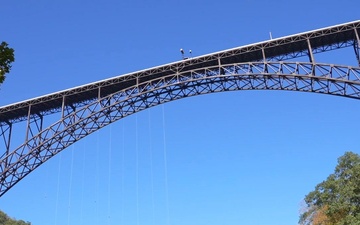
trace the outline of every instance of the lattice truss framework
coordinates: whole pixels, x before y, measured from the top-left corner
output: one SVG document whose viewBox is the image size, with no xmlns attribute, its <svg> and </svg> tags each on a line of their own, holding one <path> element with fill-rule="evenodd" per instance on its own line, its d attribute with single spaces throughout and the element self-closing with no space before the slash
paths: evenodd
<svg viewBox="0 0 360 225">
<path fill-rule="evenodd" d="M 245 90 L 285 90 L 320 93 L 360 99 L 360 67 L 341 66 L 337 65 L 315 63 L 314 54 L 331 50 L 352 46 L 355 51 L 356 58 L 360 66 L 360 41 L 359 37 L 360 21 L 355 23 L 302 34 L 225 51 L 176 63 L 141 71 L 42 97 L 6 107 L 0 108 L 0 134 L 5 150 L 0 151 L 0 197 L 19 181 L 43 163 L 75 142 L 111 123 L 132 114 L 154 106 L 178 99 L 204 94 L 228 91 Z M 11 152 L 11 138 L 14 128 L 14 124 L 20 122 L 26 122 L 25 142 Z M 318 44 L 316 39 L 310 39 L 333 32 L 341 41 Z M 89 92 L 95 90 L 95 95 L 78 101 L 69 102 L 68 97 Z M 56 103 L 56 107 L 49 107 L 41 111 L 36 111 L 36 105 L 52 101 Z M 27 110 L 20 115 L 5 119 L 4 114 L 21 109 Z M 297 58 L 302 56 L 307 56 L 310 62 L 291 62 L 281 61 Z M 57 116 L 53 124 L 44 128 L 45 117 L 48 121 L 49 115 Z M 115 87 L 124 84 L 120 89 L 102 94 L 103 87 Z M 348 32 L 352 38 L 342 40 L 342 32 Z M 287 49 L 293 42 L 295 46 L 292 50 Z M 256 60 L 252 62 L 245 62 L 250 59 Z"/>
<path fill-rule="evenodd" d="M 360 99 L 360 68 L 333 65 L 292 62 L 255 62 L 251 63 L 241 63 L 200 69 L 188 72 L 174 74 L 148 81 L 96 100 L 82 107 L 66 106 L 62 112 L 61 119 L 54 124 L 44 129 L 42 127 L 42 116 L 34 115 L 29 122 L 33 124 L 29 132 L 28 140 L 18 148 L 4 157 L 0 163 L 1 178 L 0 194 L 2 194 L 17 182 L 48 159 L 78 140 L 111 123 L 132 114 L 156 105 L 187 97 L 210 93 L 240 90 L 285 90 L 322 93 Z M 6 133 L 11 127 L 1 126 L 2 132 Z"/>
</svg>

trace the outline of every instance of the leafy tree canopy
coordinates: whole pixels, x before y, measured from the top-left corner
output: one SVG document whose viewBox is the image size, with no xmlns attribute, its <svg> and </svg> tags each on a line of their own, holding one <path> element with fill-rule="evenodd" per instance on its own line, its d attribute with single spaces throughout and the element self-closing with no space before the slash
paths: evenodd
<svg viewBox="0 0 360 225">
<path fill-rule="evenodd" d="M 300 217 L 300 225 L 360 225 L 360 155 L 351 152 L 347 152 L 338 159 L 338 164 L 335 169 L 334 173 L 330 175 L 327 179 L 316 186 L 314 191 L 310 192 L 305 198 L 305 202 L 307 207 Z"/>
<path fill-rule="evenodd" d="M 31 223 L 30 222 L 26 222 L 22 220 L 16 220 L 11 218 L 6 214 L 4 212 L 0 211 L 0 224 L 3 225 L 31 225 Z"/>
<path fill-rule="evenodd" d="M 6 42 L 2 42 L 0 45 L 0 84 L 4 82 L 5 78 L 5 74 L 10 72 L 11 66 L 11 62 L 12 64 L 15 60 L 14 55 L 14 50 L 11 48 L 9 48 L 7 43 Z"/>
</svg>

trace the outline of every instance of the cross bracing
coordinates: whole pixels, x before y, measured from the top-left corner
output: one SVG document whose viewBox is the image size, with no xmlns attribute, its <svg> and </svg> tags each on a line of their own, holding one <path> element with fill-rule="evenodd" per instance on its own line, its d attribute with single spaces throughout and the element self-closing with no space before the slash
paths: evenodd
<svg viewBox="0 0 360 225">
<path fill-rule="evenodd" d="M 1 152 L 0 163 L 0 197 L 24 177 L 47 160 L 78 140 L 113 122 L 132 114 L 156 105 L 187 97 L 210 93 L 240 90 L 283 90 L 321 93 L 360 99 L 360 68 L 355 67 L 316 63 L 313 54 L 350 46 L 354 47 L 355 55 L 359 60 L 359 41 L 360 21 L 354 22 L 258 43 L 182 61 L 133 73 L 89 84 L 21 102 L 0 108 L 0 119 L 1 135 L 4 141 L 4 148 Z M 17 148 L 11 148 L 11 135 L 13 131 L 13 123 L 26 122 L 25 142 Z M 49 114 L 58 114 L 58 121 L 47 127 L 43 127 L 43 123 Z M 293 62 L 283 61 L 305 55 L 309 56 L 309 62 Z"/>
</svg>

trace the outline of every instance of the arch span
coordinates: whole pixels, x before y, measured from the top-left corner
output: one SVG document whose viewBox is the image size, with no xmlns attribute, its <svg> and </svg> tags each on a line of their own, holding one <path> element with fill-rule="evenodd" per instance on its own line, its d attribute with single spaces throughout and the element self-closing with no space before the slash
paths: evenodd
<svg viewBox="0 0 360 225">
<path fill-rule="evenodd" d="M 101 97 L 78 108 L 74 108 L 70 105 L 64 107 L 63 115 L 59 121 L 41 131 L 15 150 L 6 155 L 0 162 L 1 175 L 0 180 L 0 197 L 19 181 L 43 163 L 75 142 L 98 130 L 107 125 L 127 116 L 148 108 L 171 101 L 188 97 L 211 93 L 240 90 L 286 90 L 319 93 L 360 99 L 360 68 L 328 64 L 318 64 L 306 62 L 248 62 L 246 63 L 238 63 L 201 68 L 154 78 L 124 88 L 118 91 Z"/>
</svg>

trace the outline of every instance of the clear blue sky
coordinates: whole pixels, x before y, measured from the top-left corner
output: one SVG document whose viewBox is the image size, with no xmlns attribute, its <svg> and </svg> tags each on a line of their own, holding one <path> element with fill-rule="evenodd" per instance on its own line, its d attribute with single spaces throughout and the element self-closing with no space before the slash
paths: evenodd
<svg viewBox="0 0 360 225">
<path fill-rule="evenodd" d="M 333 171 L 337 158 L 347 151 L 360 152 L 360 144 L 358 135 L 360 104 L 357 100 L 317 94 L 274 91 L 239 91 L 183 99 L 150 109 L 121 120 L 78 142 L 37 169 L 0 198 L 0 208 L 11 216 L 31 222 L 35 225 L 122 225 L 240 225 L 297 225 L 302 198 Z M 205 1 L 193 0 L 172 1 L 128 0 L 119 1 L 39 0 L 18 1 L 0 0 L 1 22 L 0 41 L 7 41 L 16 51 L 16 61 L 0 91 L 0 106 L 126 73 L 179 60 L 181 56 L 178 49 L 192 50 L 196 56 L 269 39 L 269 31 L 274 38 L 360 19 L 359 14 L 360 2 L 353 0 L 286 1 L 244 0 Z M 354 65 L 355 57 L 352 48 L 316 56 L 316 61 Z M 24 138 L 22 133 L 16 133 L 18 139 Z"/>
</svg>

